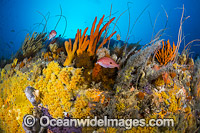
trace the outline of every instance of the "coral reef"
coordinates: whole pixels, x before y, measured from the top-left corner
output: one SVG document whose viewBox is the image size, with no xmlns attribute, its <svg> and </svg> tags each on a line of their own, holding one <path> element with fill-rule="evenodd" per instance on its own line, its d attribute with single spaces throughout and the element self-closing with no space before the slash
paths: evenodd
<svg viewBox="0 0 200 133">
<path fill-rule="evenodd" d="M 24 57 L 12 59 L 10 63 L 0 70 L 0 132 L 83 132 L 144 132 L 195 132 L 199 131 L 200 121 L 200 59 L 194 60 L 186 53 L 178 54 L 179 45 L 171 47 L 169 40 L 166 42 L 158 38 L 143 47 L 137 43 L 121 46 L 120 36 L 117 35 L 116 47 L 110 45 L 110 48 L 103 47 L 111 38 L 116 32 L 111 33 L 109 36 L 106 35 L 109 24 L 113 22 L 115 18 L 112 18 L 102 27 L 104 15 L 96 26 L 97 16 L 92 25 L 90 36 L 86 35 L 88 26 L 82 34 L 79 28 L 74 40 L 62 40 L 61 44 L 58 39 L 53 40 L 49 47 L 45 47 L 40 51 L 46 38 L 46 33 L 33 33 L 32 37 L 27 36 L 22 47 Z M 46 116 L 52 119 L 69 119 L 74 118 L 81 119 L 94 118 L 96 115 L 98 119 L 107 116 L 107 118 L 126 119 L 145 119 L 145 125 L 152 119 L 174 119 L 174 126 L 168 126 L 154 127 L 142 126 L 134 127 L 131 125 L 119 127 L 69 127 L 49 126 L 44 128 L 39 125 L 39 120 L 42 116 Z M 30 128 L 26 127 L 23 121 L 23 117 L 27 114 L 32 114 L 36 120 L 36 124 Z M 98 63 L 102 58 L 111 59 L 117 63 L 117 68 L 105 68 L 105 66 Z M 110 65 L 108 60 L 104 60 L 104 63 Z M 102 39 L 103 32 L 106 32 Z"/>
</svg>

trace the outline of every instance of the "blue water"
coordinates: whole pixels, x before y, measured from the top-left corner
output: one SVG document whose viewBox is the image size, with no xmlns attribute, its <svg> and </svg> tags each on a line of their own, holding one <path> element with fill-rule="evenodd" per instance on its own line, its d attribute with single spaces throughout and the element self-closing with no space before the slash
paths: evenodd
<svg viewBox="0 0 200 133">
<path fill-rule="evenodd" d="M 186 20 L 183 26 L 183 31 L 186 38 L 185 40 L 186 44 L 192 40 L 200 38 L 200 17 L 199 9 L 200 1 L 198 0 L 70 0 L 72 1 L 66 0 L 0 0 L 0 47 L 0 57 L 3 56 L 8 58 L 18 50 L 21 46 L 25 37 L 28 32 L 41 32 L 43 28 L 41 24 L 38 28 L 38 23 L 44 22 L 42 15 L 37 12 L 39 12 L 47 17 L 49 16 L 47 27 L 47 33 L 54 29 L 58 20 L 61 13 L 60 6 L 62 9 L 62 15 L 66 16 L 67 22 L 67 28 L 65 34 L 63 35 L 64 30 L 65 26 L 65 20 L 63 17 L 56 28 L 57 33 L 62 35 L 66 38 L 74 38 L 78 28 L 83 30 L 87 27 L 89 27 L 87 34 L 90 34 L 90 29 L 94 20 L 97 15 L 98 22 L 104 13 L 106 18 L 110 14 L 111 4 L 112 6 L 112 14 L 114 13 L 113 17 L 116 17 L 115 22 L 120 15 L 120 14 L 129 8 L 130 14 L 130 31 L 132 29 L 130 34 L 129 43 L 136 42 L 141 40 L 141 44 L 149 43 L 152 37 L 153 27 L 156 17 L 157 19 L 154 32 L 157 33 L 161 29 L 163 29 L 167 20 L 166 15 L 164 9 L 165 9 L 168 15 L 168 23 L 166 32 L 162 38 L 166 39 L 170 39 L 170 42 L 177 42 L 178 31 L 179 27 L 183 3 L 185 8 L 185 17 L 190 15 L 190 18 Z M 117 23 L 119 29 L 115 28 L 117 30 L 117 34 L 121 34 L 121 40 L 125 41 L 128 29 L 129 21 L 129 13 L 127 10 L 120 18 Z M 191 52 L 199 53 L 200 48 L 199 46 L 195 46 L 191 48 Z M 138 17 L 145 8 L 147 7 L 143 14 L 141 16 L 136 23 Z M 112 31 L 114 25 L 111 25 L 110 32 Z M 112 37 L 116 40 L 116 35 Z M 132 27 L 135 22 L 133 30 Z M 182 44 L 182 48 L 180 50 L 182 49 L 184 44 Z"/>
</svg>

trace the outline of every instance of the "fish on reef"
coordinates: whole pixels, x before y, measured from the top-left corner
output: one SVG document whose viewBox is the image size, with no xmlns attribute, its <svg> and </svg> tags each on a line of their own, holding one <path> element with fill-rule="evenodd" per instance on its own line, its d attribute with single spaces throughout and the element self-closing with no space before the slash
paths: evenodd
<svg viewBox="0 0 200 133">
<path fill-rule="evenodd" d="M 56 36 L 57 34 L 58 33 L 54 30 L 52 30 L 49 35 L 49 40 L 50 40 Z"/>
<path fill-rule="evenodd" d="M 101 58 L 95 63 L 98 64 L 103 67 L 106 68 L 113 68 L 117 67 L 119 70 L 119 64 L 118 64 L 112 59 L 108 57 L 103 57 Z"/>
</svg>

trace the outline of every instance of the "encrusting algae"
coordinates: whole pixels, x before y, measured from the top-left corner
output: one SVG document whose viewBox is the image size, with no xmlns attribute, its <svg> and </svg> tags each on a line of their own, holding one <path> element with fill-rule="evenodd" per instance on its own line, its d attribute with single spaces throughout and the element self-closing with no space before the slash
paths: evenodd
<svg viewBox="0 0 200 133">
<path fill-rule="evenodd" d="M 193 61 L 186 52 L 180 55 L 177 53 L 179 46 L 173 43 L 173 48 L 168 41 L 164 41 L 159 38 L 154 40 L 149 44 L 138 50 L 138 42 L 136 46 L 132 45 L 130 49 L 126 52 L 126 46 L 119 47 L 120 50 L 115 50 L 110 45 L 110 49 L 104 47 L 116 32 L 114 32 L 109 35 L 103 34 L 109 27 L 115 18 L 110 18 L 108 22 L 103 26 L 104 14 L 96 26 L 97 17 L 95 18 L 91 30 L 90 35 L 86 35 L 88 27 L 83 32 L 78 28 L 74 41 L 71 39 L 62 41 L 63 43 L 56 43 L 56 46 L 51 45 L 52 48 L 39 51 L 43 45 L 43 40 L 46 40 L 45 33 L 39 34 L 35 39 L 26 37 L 24 44 L 23 55 L 28 55 L 22 59 L 14 58 L 10 66 L 1 69 L 0 90 L 0 131 L 11 132 L 25 132 L 25 130 L 33 131 L 23 126 L 23 117 L 27 114 L 34 114 L 34 117 L 39 116 L 37 112 L 42 112 L 41 115 L 46 115 L 51 118 L 76 118 L 78 119 L 96 116 L 103 119 L 105 115 L 109 118 L 128 119 L 145 119 L 146 124 L 152 119 L 174 119 L 174 126 L 149 127 L 143 126 L 134 127 L 129 125 L 121 127 L 77 127 L 78 132 L 90 132 L 94 131 L 101 132 L 124 132 L 128 133 L 137 132 L 194 132 L 198 130 L 200 121 L 200 113 L 199 109 L 200 95 L 200 60 Z M 38 94 L 34 93 L 37 103 L 34 106 L 27 97 L 25 89 L 35 88 Z M 63 128 L 49 126 L 47 129 L 50 132 L 70 132 L 74 131 L 75 127 Z M 116 62 L 120 67 L 106 67 L 98 62 L 103 56 L 114 62 L 109 62 L 105 65 L 114 65 L 111 63 Z M 38 48 L 33 47 L 32 43 L 37 40 L 40 45 Z M 34 49 L 34 55 L 30 57 L 30 49 Z M 118 42 L 121 36 L 117 35 Z M 34 32 L 33 36 L 37 35 Z"/>
</svg>

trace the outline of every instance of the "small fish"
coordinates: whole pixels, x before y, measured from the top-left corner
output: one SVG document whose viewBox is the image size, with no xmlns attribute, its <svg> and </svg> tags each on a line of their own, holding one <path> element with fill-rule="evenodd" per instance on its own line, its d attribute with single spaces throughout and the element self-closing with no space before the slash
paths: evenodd
<svg viewBox="0 0 200 133">
<path fill-rule="evenodd" d="M 11 47 L 8 43 L 5 43 L 10 49 Z"/>
<path fill-rule="evenodd" d="M 50 40 L 56 36 L 57 32 L 54 30 L 52 30 L 49 35 L 49 40 Z"/>
<path fill-rule="evenodd" d="M 119 70 L 119 64 L 118 64 L 112 59 L 108 57 L 103 57 L 99 59 L 96 64 L 98 64 L 105 68 L 113 68 L 117 67 Z"/>
<path fill-rule="evenodd" d="M 15 32 L 15 30 L 13 29 L 9 32 Z"/>
<path fill-rule="evenodd" d="M 10 44 L 14 44 L 14 42 L 12 41 L 10 41 Z"/>
</svg>

